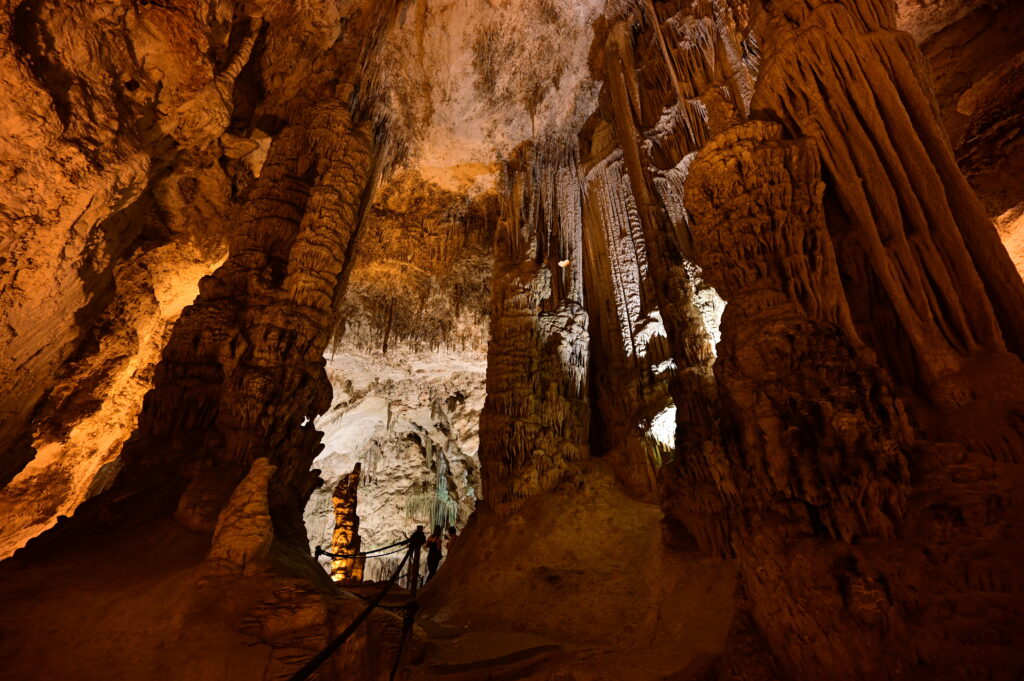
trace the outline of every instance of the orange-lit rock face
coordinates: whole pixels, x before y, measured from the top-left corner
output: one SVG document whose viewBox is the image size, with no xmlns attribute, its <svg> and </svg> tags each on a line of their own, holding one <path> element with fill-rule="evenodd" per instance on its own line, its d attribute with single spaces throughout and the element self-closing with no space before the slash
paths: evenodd
<svg viewBox="0 0 1024 681">
<path fill-rule="evenodd" d="M 346 555 L 401 539 L 415 524 L 451 524 L 465 531 L 422 596 L 426 605 L 403 662 L 409 678 L 710 680 L 1015 679 L 1024 674 L 1020 592 L 1024 519 L 1017 511 L 1024 461 L 1024 286 L 1021 281 L 1023 10 L 1008 0 L 583 0 L 340 0 L 24 1 L 0 6 L 0 377 L 0 557 L 35 539 L 0 564 L 0 654 L 7 678 L 285 679 L 355 618 L 364 602 L 338 593 L 339 584 L 389 575 L 399 559 L 339 559 L 319 570 L 308 548 L 316 544 Z M 384 681 L 398 645 L 400 618 L 377 610 L 319 676 Z M 425 632 L 447 638 L 425 650 Z"/>
<path fill-rule="evenodd" d="M 4 221 L 0 316 L 7 331 L 0 340 L 0 374 L 9 388 L 0 399 L 0 438 L 12 446 L 0 465 L 0 479 L 6 481 L 31 457 L 29 417 L 56 378 L 68 372 L 60 366 L 73 356 L 117 290 L 130 297 L 146 295 L 145 290 L 125 291 L 147 276 L 147 264 L 124 265 L 134 249 L 173 245 L 168 256 L 146 258 L 150 267 L 164 260 L 171 270 L 198 265 L 194 273 L 178 272 L 186 289 L 218 258 L 217 247 L 224 235 L 220 212 L 230 200 L 230 180 L 215 163 L 221 149 L 217 139 L 227 125 L 228 110 L 223 102 L 206 102 L 202 108 L 222 124 L 198 126 L 171 124 L 176 111 L 216 82 L 227 88 L 249 56 L 248 46 L 228 46 L 233 19 L 226 3 L 211 3 L 208 15 L 196 7 L 181 13 L 153 4 L 124 13 L 113 4 L 70 6 L 57 2 L 37 2 L 4 9 L 0 18 L 1 66 L 7 96 L 0 111 L 4 140 L 0 153 L 0 212 Z M 198 184 L 204 205 L 194 205 L 196 190 L 182 199 L 178 185 Z M 240 66 L 217 73 L 220 60 L 238 62 Z M 157 320 L 152 318 L 128 326 L 148 326 Z M 207 221 L 203 227 L 192 222 L 194 216 Z"/>
<path fill-rule="evenodd" d="M 242 43 L 228 47 L 224 33 L 232 27 L 232 13 L 215 5 L 208 16 L 151 6 L 124 15 L 96 5 L 60 9 L 59 3 L 34 3 L 4 17 L 5 57 L 20 66 L 4 73 L 14 95 L 4 105 L 5 141 L 0 166 L 13 174 L 0 191 L 10 255 L 6 256 L 2 308 L 10 334 L 0 338 L 0 374 L 12 378 L 2 400 L 19 398 L 2 407 L 2 438 L 9 446 L 0 466 L 0 479 L 17 475 L 0 494 L 0 555 L 7 555 L 108 484 L 116 470 L 121 446 L 131 433 L 172 323 L 198 292 L 198 281 L 224 258 L 236 174 L 217 163 L 231 102 L 202 100 L 201 93 L 212 88 L 229 89 L 250 55 L 255 30 L 244 18 L 237 26 Z M 204 124 L 188 123 L 177 112 L 189 106 L 205 113 Z M 101 75 L 119 73 L 123 81 Z"/>
<path fill-rule="evenodd" d="M 499 210 L 496 193 L 490 188 L 463 186 L 460 191 L 449 191 L 411 170 L 395 176 L 381 188 L 367 215 L 359 237 L 335 336 L 335 343 L 346 342 L 364 350 L 381 352 L 435 350 L 483 350 L 486 346 L 486 323 L 494 232 Z"/>
</svg>

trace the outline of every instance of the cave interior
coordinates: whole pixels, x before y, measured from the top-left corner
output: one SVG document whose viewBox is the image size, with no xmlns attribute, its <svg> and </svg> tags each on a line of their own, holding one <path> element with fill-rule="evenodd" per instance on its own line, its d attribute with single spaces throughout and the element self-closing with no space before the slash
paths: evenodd
<svg viewBox="0 0 1024 681">
<path fill-rule="evenodd" d="M 87 681 L 395 681 L 1021 681 L 1024 673 L 1024 2 L 1005 0 L 0 0 L 0 430 L 0 679 Z"/>
</svg>

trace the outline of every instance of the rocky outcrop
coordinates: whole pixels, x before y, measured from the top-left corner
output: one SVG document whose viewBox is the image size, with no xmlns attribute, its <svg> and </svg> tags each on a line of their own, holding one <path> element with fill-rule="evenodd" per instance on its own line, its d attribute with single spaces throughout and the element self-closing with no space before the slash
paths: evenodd
<svg viewBox="0 0 1024 681">
<path fill-rule="evenodd" d="M 265 561 L 273 540 L 273 531 L 268 504 L 268 485 L 276 469 L 265 458 L 255 460 L 248 473 L 235 490 L 219 516 L 213 537 L 212 546 L 206 562 L 206 571 L 212 575 L 251 575 L 265 568 Z"/>
</svg>

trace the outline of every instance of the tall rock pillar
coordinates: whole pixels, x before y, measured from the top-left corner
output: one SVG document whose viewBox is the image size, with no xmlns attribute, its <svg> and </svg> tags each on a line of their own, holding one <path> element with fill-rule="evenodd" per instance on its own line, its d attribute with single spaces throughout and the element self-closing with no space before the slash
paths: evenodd
<svg viewBox="0 0 1024 681">
<path fill-rule="evenodd" d="M 352 472 L 341 477 L 333 493 L 333 501 L 335 524 L 331 545 L 331 553 L 356 557 L 333 558 L 331 562 L 331 576 L 334 581 L 345 584 L 362 583 L 366 557 L 357 555 L 361 547 L 361 540 L 359 534 L 359 517 L 357 513 L 358 490 L 361 474 L 361 464 L 357 462 Z"/>
<path fill-rule="evenodd" d="M 507 171 L 505 201 L 498 229 L 492 285 L 491 326 L 487 371 L 487 397 L 480 424 L 480 454 L 484 500 L 501 515 L 512 512 L 526 499 L 574 476 L 574 463 L 587 457 L 590 416 L 587 377 L 589 350 L 588 316 L 582 302 L 580 195 L 573 169 L 564 168 L 550 175 L 532 147 L 521 147 Z"/>
</svg>

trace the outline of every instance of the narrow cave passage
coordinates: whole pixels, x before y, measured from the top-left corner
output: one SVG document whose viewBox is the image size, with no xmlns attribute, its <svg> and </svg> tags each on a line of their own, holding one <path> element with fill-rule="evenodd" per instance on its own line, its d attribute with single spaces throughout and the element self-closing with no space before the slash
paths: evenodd
<svg viewBox="0 0 1024 681">
<path fill-rule="evenodd" d="M 1024 521 L 1016 501 L 1024 491 L 1024 281 L 1020 278 L 1024 86 L 1024 8 L 1001 0 L 191 0 L 0 3 L 0 213 L 0 677 L 14 681 L 53 677 L 75 681 L 322 680 L 731 681 L 1015 680 L 1024 675 Z M 407 579 L 383 596 L 384 583 L 410 568 L 406 538 L 417 525 L 459 530 L 430 583 Z"/>
<path fill-rule="evenodd" d="M 416 526 L 463 529 L 475 507 L 480 489 L 479 418 L 484 402 L 493 239 L 500 211 L 494 188 L 453 184 L 446 189 L 415 172 L 405 172 L 383 185 L 368 211 L 356 247 L 339 323 L 325 356 L 333 393 L 331 408 L 314 423 L 323 433 L 323 450 L 311 463 L 324 482 L 310 497 L 303 514 L 312 551 L 318 546 L 333 553 L 348 553 L 390 545 L 407 537 Z M 392 554 L 366 561 L 361 573 L 366 581 L 385 581 L 403 556 Z M 350 560 L 336 563 L 325 557 L 320 560 L 336 580 L 355 581 Z M 356 501 L 348 481 L 357 465 L 359 470 Z M 358 518 L 357 531 L 349 531 L 353 515 Z"/>
</svg>

